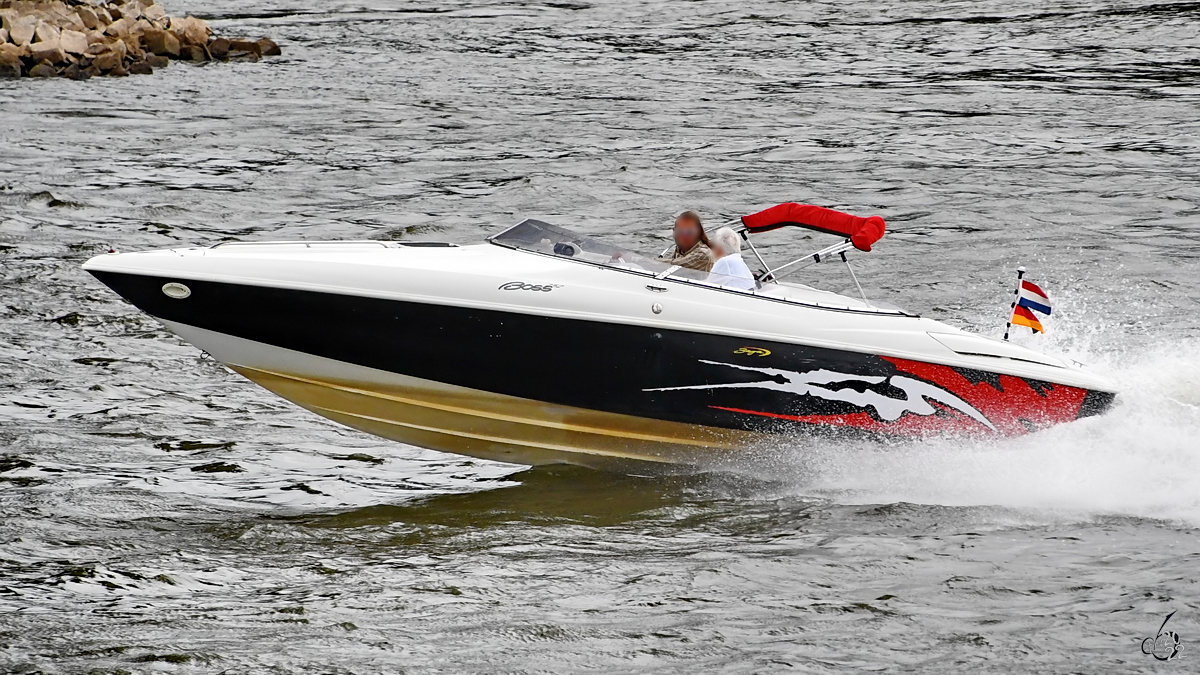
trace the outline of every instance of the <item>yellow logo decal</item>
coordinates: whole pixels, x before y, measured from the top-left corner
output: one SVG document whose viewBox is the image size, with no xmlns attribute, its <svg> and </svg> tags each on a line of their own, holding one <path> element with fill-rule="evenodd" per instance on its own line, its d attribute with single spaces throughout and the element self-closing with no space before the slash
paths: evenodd
<svg viewBox="0 0 1200 675">
<path fill-rule="evenodd" d="M 770 355 L 771 351 L 765 348 L 753 347 L 742 347 L 734 351 L 734 354 L 740 354 L 744 355 L 765 357 Z"/>
</svg>

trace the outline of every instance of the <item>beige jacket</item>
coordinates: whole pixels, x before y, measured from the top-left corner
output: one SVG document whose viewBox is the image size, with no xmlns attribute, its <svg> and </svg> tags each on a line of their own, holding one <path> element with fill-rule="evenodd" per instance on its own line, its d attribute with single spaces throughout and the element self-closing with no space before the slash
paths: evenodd
<svg viewBox="0 0 1200 675">
<path fill-rule="evenodd" d="M 680 252 L 677 245 L 671 254 L 662 256 L 659 260 L 683 267 L 706 272 L 710 272 L 715 262 L 715 256 L 709 247 L 700 241 L 684 254 Z"/>
</svg>

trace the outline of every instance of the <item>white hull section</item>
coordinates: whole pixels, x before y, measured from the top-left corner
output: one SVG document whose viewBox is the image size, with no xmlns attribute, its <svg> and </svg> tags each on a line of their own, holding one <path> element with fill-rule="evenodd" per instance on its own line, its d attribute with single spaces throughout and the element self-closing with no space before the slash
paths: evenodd
<svg viewBox="0 0 1200 675">
<path fill-rule="evenodd" d="M 974 335 L 930 319 L 875 309 L 862 301 L 801 286 L 767 284 L 759 292 L 719 289 L 669 278 L 655 279 L 613 268 L 487 244 L 458 247 L 408 247 L 375 242 L 239 245 L 100 256 L 85 264 L 87 270 L 135 274 L 310 291 L 668 329 L 734 337 L 835 349 L 985 371 L 1100 391 L 1116 391 L 1109 381 L 1063 360 L 1005 342 Z"/>
</svg>

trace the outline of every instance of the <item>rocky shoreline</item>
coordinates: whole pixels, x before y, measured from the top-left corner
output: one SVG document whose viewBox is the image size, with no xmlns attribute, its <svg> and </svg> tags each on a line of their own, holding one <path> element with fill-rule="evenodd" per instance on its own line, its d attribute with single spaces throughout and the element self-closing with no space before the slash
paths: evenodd
<svg viewBox="0 0 1200 675">
<path fill-rule="evenodd" d="M 166 67 L 172 59 L 198 63 L 213 60 L 256 60 L 282 54 L 277 44 L 266 37 L 255 40 L 215 37 L 206 21 L 192 17 L 169 17 L 162 5 L 151 0 L 0 0 L 0 78 L 31 77 L 65 77 L 81 79 L 105 75 L 153 74 L 154 69 Z"/>
</svg>

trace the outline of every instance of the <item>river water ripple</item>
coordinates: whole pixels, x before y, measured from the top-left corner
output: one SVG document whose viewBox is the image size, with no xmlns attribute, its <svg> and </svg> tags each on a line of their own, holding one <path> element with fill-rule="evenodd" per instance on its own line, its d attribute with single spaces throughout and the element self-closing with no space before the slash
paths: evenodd
<svg viewBox="0 0 1200 675">
<path fill-rule="evenodd" d="M 185 1 L 166 8 L 208 18 L 220 34 L 270 35 L 285 55 L 258 63 L 175 65 L 148 78 L 0 82 L 0 663 L 4 672 L 812 672 L 859 671 L 1184 672 L 1138 652 L 1167 614 L 1192 650 L 1200 622 L 1200 448 L 1200 280 L 1200 2 L 575 2 L 374 3 Z M 537 217 L 652 251 L 666 243 L 669 214 L 689 205 L 716 222 L 782 201 L 806 201 L 888 218 L 890 235 L 857 264 L 867 294 L 963 327 L 998 336 L 1016 265 L 1023 264 L 1057 301 L 1049 335 L 1020 341 L 1085 362 L 1118 380 L 1124 393 L 1112 413 L 1011 441 L 850 444 L 793 438 L 771 456 L 724 473 L 652 479 L 561 468 L 526 470 L 385 443 L 316 418 L 234 376 L 102 288 L 78 267 L 96 252 L 262 239 L 352 238 L 476 240 L 524 217 Z M 835 268 L 803 279 L 841 292 L 854 288 Z M 767 248 L 773 257 L 810 248 L 812 241 L 780 237 Z"/>
</svg>

